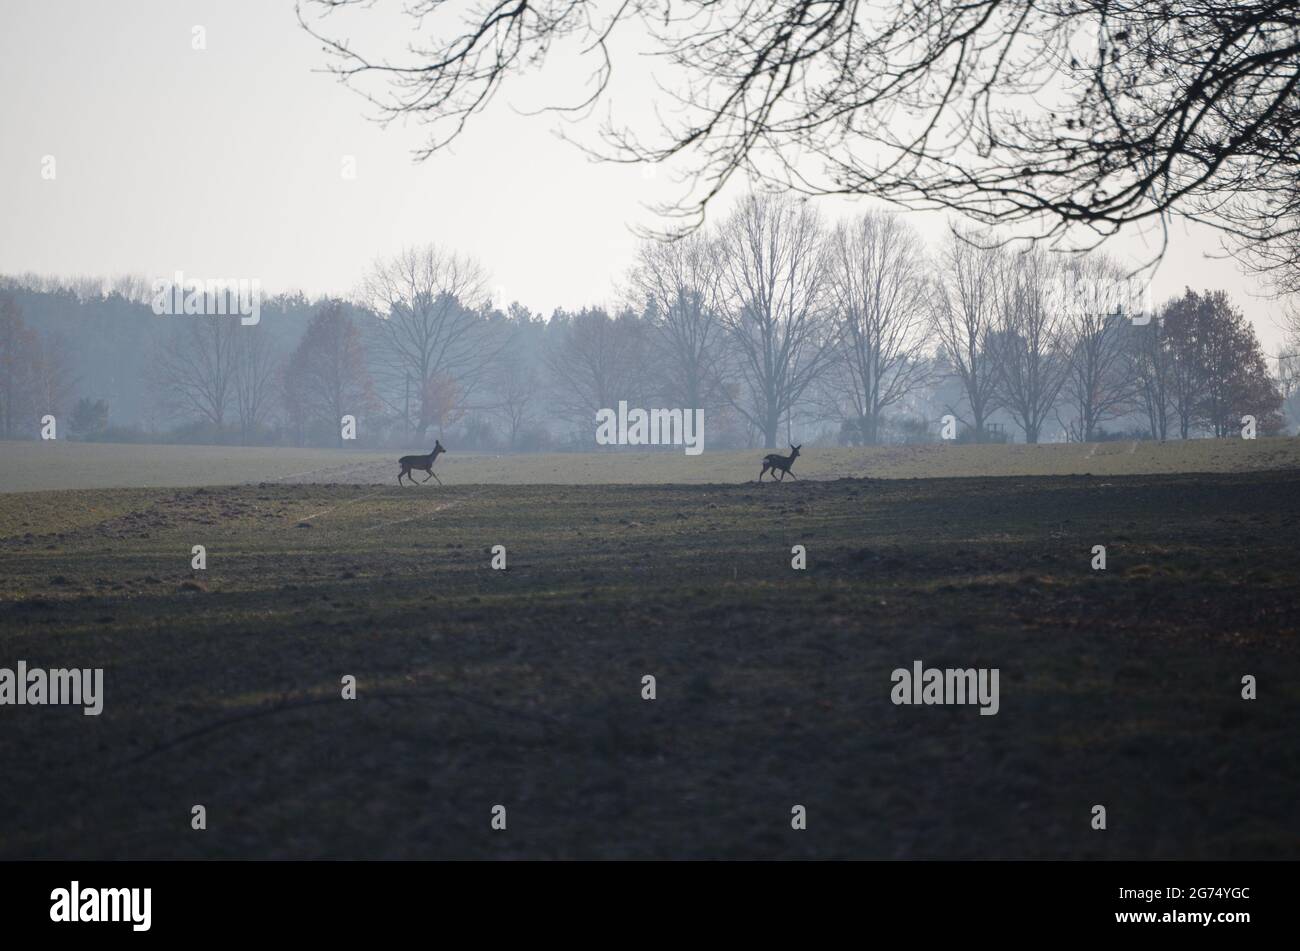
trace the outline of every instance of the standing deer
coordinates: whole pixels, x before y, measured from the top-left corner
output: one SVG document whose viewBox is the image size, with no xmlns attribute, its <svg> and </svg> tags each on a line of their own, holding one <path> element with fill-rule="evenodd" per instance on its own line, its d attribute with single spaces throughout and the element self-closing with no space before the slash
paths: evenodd
<svg viewBox="0 0 1300 951">
<path fill-rule="evenodd" d="M 435 461 L 439 454 L 446 452 L 439 441 L 435 439 L 435 447 L 429 455 L 410 455 L 401 457 L 398 461 L 401 468 L 397 481 L 401 484 L 403 476 L 407 476 L 414 485 L 416 483 L 412 475 L 412 470 L 421 470 L 427 473 L 426 479 L 419 484 L 429 481 L 429 477 L 436 479 L 441 486 L 441 481 L 432 470 Z"/>
<path fill-rule="evenodd" d="M 764 474 L 771 470 L 773 474 L 773 481 L 777 480 L 776 474 L 778 470 L 782 473 L 779 482 L 783 480 L 786 473 L 797 479 L 791 468 L 795 460 L 799 456 L 801 446 L 791 445 L 792 453 L 787 456 L 774 453 L 765 456 L 762 463 L 763 467 L 758 481 L 761 483 Z"/>
</svg>

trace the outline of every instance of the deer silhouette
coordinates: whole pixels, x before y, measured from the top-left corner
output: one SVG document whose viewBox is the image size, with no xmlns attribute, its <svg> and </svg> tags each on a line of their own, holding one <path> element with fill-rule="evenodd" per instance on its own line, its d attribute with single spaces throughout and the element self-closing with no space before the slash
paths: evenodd
<svg viewBox="0 0 1300 951">
<path fill-rule="evenodd" d="M 762 464 L 762 470 L 758 481 L 761 483 L 764 475 L 770 470 L 773 475 L 773 481 L 777 481 L 776 471 L 780 471 L 781 475 L 779 481 L 783 481 L 786 474 L 797 479 L 791 468 L 794 462 L 799 455 L 801 447 L 791 444 L 792 453 L 787 456 L 774 453 L 764 456 Z"/>
<path fill-rule="evenodd" d="M 439 441 L 435 439 L 435 447 L 429 455 L 409 455 L 401 457 L 398 461 L 401 468 L 397 481 L 401 484 L 403 477 L 408 477 L 413 484 L 421 484 L 428 481 L 431 476 L 442 485 L 441 480 L 437 477 L 432 468 L 438 455 L 446 451 Z M 412 470 L 418 470 L 427 472 L 426 480 L 416 483 L 412 474 Z"/>
</svg>

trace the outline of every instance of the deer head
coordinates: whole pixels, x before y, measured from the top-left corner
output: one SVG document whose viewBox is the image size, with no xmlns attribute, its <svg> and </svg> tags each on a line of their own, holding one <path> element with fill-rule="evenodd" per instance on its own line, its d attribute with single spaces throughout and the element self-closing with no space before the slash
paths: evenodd
<svg viewBox="0 0 1300 951">
<path fill-rule="evenodd" d="M 436 458 L 440 454 L 446 452 L 445 448 L 441 445 L 440 441 L 436 439 L 435 442 L 435 446 L 431 455 Z"/>
<path fill-rule="evenodd" d="M 791 458 L 792 460 L 798 457 L 800 453 L 801 446 L 797 446 L 790 444 L 792 449 Z"/>
</svg>

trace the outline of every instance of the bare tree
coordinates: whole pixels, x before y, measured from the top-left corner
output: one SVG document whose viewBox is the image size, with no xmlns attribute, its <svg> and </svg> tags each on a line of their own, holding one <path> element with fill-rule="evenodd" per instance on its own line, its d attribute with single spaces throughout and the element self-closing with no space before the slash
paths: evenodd
<svg viewBox="0 0 1300 951">
<path fill-rule="evenodd" d="M 1300 307 L 1294 299 L 1286 314 L 1284 324 L 1285 335 L 1282 352 L 1277 356 L 1278 366 L 1277 378 L 1279 391 L 1283 398 L 1285 410 L 1291 421 L 1292 427 L 1300 431 L 1300 384 Z"/>
<path fill-rule="evenodd" d="M 233 381 L 234 402 L 240 426 L 241 443 L 247 445 L 270 415 L 275 394 L 278 365 L 269 334 L 259 325 L 242 328 L 235 341 Z"/>
<path fill-rule="evenodd" d="M 933 302 L 926 253 L 918 234 L 894 214 L 874 210 L 836 227 L 829 241 L 828 285 L 837 327 L 836 377 L 844 379 L 846 393 L 868 444 L 878 442 L 883 413 L 927 382 L 931 363 L 924 359 Z"/>
<path fill-rule="evenodd" d="M 987 421 L 999 407 L 999 388 L 1001 374 L 995 336 L 998 320 L 1002 252 L 979 246 L 954 233 L 947 242 L 942 255 L 940 283 L 934 313 L 933 328 L 944 356 L 958 379 L 970 416 L 968 421 L 977 442 L 985 441 Z M 949 411 L 962 418 L 956 407 L 948 406 Z"/>
<path fill-rule="evenodd" d="M 318 308 L 298 345 L 288 360 L 284 376 L 286 392 L 298 417 L 308 422 L 314 421 L 331 433 L 335 442 L 341 446 L 341 420 L 344 415 L 363 416 L 375 403 L 360 332 L 341 300 L 325 300 Z"/>
<path fill-rule="evenodd" d="M 1189 439 L 1197 420 L 1197 414 L 1204 387 L 1204 367 L 1199 355 L 1199 334 L 1201 321 L 1197 312 L 1201 305 L 1199 296 L 1188 288 L 1182 296 L 1168 302 L 1162 312 L 1162 330 L 1170 357 L 1170 380 L 1171 408 L 1178 423 L 1180 439 Z"/>
<path fill-rule="evenodd" d="M 804 203 L 785 196 L 758 194 L 744 198 L 722 225 L 719 235 L 723 321 L 743 389 L 732 405 L 762 433 L 765 447 L 776 447 L 781 422 L 828 365 L 833 355 L 834 331 L 825 296 L 826 257 L 823 226 L 817 214 Z"/>
<path fill-rule="evenodd" d="M 1291 0 L 929 0 L 918 3 L 828 1 L 824 3 L 660 0 L 605 5 L 595 0 L 539 0 L 523 3 L 411 0 L 403 9 L 422 38 L 397 50 L 354 47 L 340 9 L 372 7 L 370 0 L 311 0 L 299 21 L 332 53 L 332 69 L 376 105 L 381 120 L 410 116 L 429 125 L 426 157 L 458 136 L 499 90 L 578 48 L 590 59 L 590 76 L 558 110 L 592 106 L 606 94 L 616 62 L 646 51 L 669 63 L 679 84 L 663 91 L 670 109 L 654 110 L 661 127 L 647 130 L 611 121 L 600 131 L 604 144 L 587 150 L 617 160 L 684 162 L 688 186 L 676 210 L 696 217 L 738 170 L 813 194 L 856 192 L 915 207 L 955 209 L 984 223 L 1036 221 L 1051 234 L 1082 226 L 1088 239 L 1113 233 L 1127 223 L 1178 213 L 1222 227 L 1252 248 L 1275 249 L 1281 256 L 1261 263 L 1284 270 L 1300 258 L 1300 122 L 1295 109 L 1300 82 L 1300 32 Z"/>
<path fill-rule="evenodd" d="M 37 417 L 34 380 L 36 336 L 26 325 L 19 306 L 13 294 L 7 290 L 0 293 L 0 434 L 7 440 L 27 433 L 35 428 Z"/>
<path fill-rule="evenodd" d="M 1075 289 L 1068 297 L 1070 302 L 1066 334 L 1069 353 L 1069 369 L 1063 389 L 1070 418 L 1061 422 L 1073 440 L 1086 442 L 1094 440 L 1102 424 L 1127 412 L 1131 407 L 1135 395 L 1131 364 L 1127 358 L 1133 315 L 1115 307 L 1115 295 L 1108 291 L 1123 282 L 1122 273 L 1113 263 L 1099 254 L 1069 261 L 1067 282 Z"/>
<path fill-rule="evenodd" d="M 1283 401 L 1283 411 L 1289 422 L 1293 435 L 1297 435 L 1297 421 L 1300 421 L 1300 356 L 1293 351 L 1279 356 L 1278 363 L 1277 389 Z"/>
<path fill-rule="evenodd" d="M 658 376 L 664 381 L 668 401 L 690 408 L 710 408 L 718 402 L 721 383 L 718 363 L 724 329 L 718 315 L 719 278 L 718 257 L 713 241 L 697 233 L 674 242 L 646 241 L 640 245 L 630 281 L 642 304 L 649 304 Z"/>
<path fill-rule="evenodd" d="M 1026 443 L 1034 444 L 1039 441 L 1043 425 L 1054 408 L 1070 367 L 1065 347 L 1066 309 L 1061 295 L 1061 263 L 1039 247 L 1003 256 L 1001 262 L 1003 276 L 999 283 L 999 320 L 996 338 L 1000 401 L 1024 434 Z"/>
<path fill-rule="evenodd" d="M 1285 336 L 1285 346 L 1288 352 L 1294 353 L 1300 350 L 1300 299 L 1292 299 L 1283 316 L 1282 326 Z"/>
<path fill-rule="evenodd" d="M 0 438 L 15 438 L 36 433 L 43 415 L 61 416 L 70 404 L 76 385 L 66 340 L 58 334 L 40 334 L 27 327 L 16 299 L 8 290 L 0 292 Z"/>
<path fill-rule="evenodd" d="M 35 337 L 32 372 L 33 395 L 39 414 L 61 416 L 69 409 L 77 386 L 67 341 L 59 334 L 42 334 Z"/>
<path fill-rule="evenodd" d="M 123 273 L 111 279 L 107 285 L 109 294 L 115 294 L 132 303 L 148 304 L 152 297 L 152 282 L 144 275 Z"/>
<path fill-rule="evenodd" d="M 1167 339 L 1164 313 L 1153 316 L 1146 326 L 1135 326 L 1130 336 L 1130 348 L 1128 356 L 1138 399 L 1146 414 L 1151 438 L 1166 441 L 1173 400 L 1174 355 Z"/>
<path fill-rule="evenodd" d="M 413 429 L 422 437 L 435 421 L 433 394 L 446 391 L 436 381 L 452 380 L 461 400 L 468 399 L 475 388 L 481 384 L 498 348 L 491 340 L 488 326 L 475 309 L 486 296 L 486 274 L 476 261 L 432 245 L 405 249 L 390 260 L 377 262 L 364 282 L 362 297 L 379 318 L 373 326 L 377 373 L 385 401 L 401 414 L 410 428 L 410 397 L 415 397 L 416 411 Z"/>
<path fill-rule="evenodd" d="M 228 316 L 187 315 L 168 318 L 174 324 L 165 328 L 166 336 L 151 362 L 152 380 L 169 415 L 185 417 L 206 422 L 220 434 L 224 427 L 234 393 L 234 380 L 237 362 L 237 336 L 241 329 L 239 321 Z"/>
<path fill-rule="evenodd" d="M 596 414 L 599 409 L 616 407 L 619 400 L 637 401 L 643 393 L 645 386 L 644 360 L 645 342 L 643 327 L 630 312 L 611 319 L 603 310 L 585 310 L 571 316 L 560 314 L 553 317 L 550 332 L 554 335 L 548 343 L 544 358 L 549 373 L 556 407 L 574 421 L 590 421 L 593 440 Z"/>
<path fill-rule="evenodd" d="M 512 450 L 516 449 L 521 432 L 532 422 L 540 386 L 537 374 L 520 356 L 512 354 L 500 360 L 496 369 L 493 389 L 496 399 L 494 407 L 496 414 L 504 421 L 508 436 L 508 447 Z"/>
</svg>

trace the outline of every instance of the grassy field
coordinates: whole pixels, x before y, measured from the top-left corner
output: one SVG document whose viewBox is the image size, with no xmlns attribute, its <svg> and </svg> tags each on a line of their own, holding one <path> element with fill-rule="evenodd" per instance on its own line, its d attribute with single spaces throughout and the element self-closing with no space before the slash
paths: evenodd
<svg viewBox="0 0 1300 951">
<path fill-rule="evenodd" d="M 269 482 L 288 484 L 395 484 L 397 454 L 336 450 L 197 446 L 100 444 L 51 441 L 47 442 L 0 442 L 0 491 L 142 487 L 212 486 Z M 853 448 L 806 446 L 794 470 L 800 479 L 1084 475 L 1132 475 L 1183 472 L 1234 472 L 1300 467 L 1300 438 L 1274 438 L 1083 444 L 883 447 Z M 437 462 L 438 477 L 448 484 L 691 484 L 740 483 L 757 479 L 763 450 L 708 452 L 692 458 L 679 451 L 648 452 L 632 451 L 499 455 L 459 452 L 454 448 Z"/>
<path fill-rule="evenodd" d="M 286 471 L 253 486 L 10 493 L 0 497 L 0 666 L 105 667 L 105 712 L 92 718 L 71 707 L 0 707 L 0 858 L 874 857 L 1300 858 L 1300 750 L 1294 731 L 1300 719 L 1299 474 L 1293 471 L 992 479 L 807 480 L 781 485 L 467 485 L 500 461 L 450 456 L 441 470 L 446 486 L 291 485 Z M 1000 669 L 1000 714 L 982 717 L 975 706 L 893 706 L 890 672 L 913 664 Z M 1209 467 L 1291 452 L 1287 441 L 1198 445 Z M 828 464 L 884 468 L 890 452 L 843 451 L 799 461 L 826 478 Z M 1019 459 L 1109 463 L 1109 445 L 1084 461 L 1080 446 L 1012 450 Z M 230 478 L 258 452 L 210 451 L 214 479 Z M 737 483 L 747 475 L 739 457 L 703 457 Z M 990 460 L 982 448 L 926 452 L 917 458 Z M 1169 447 L 1141 447 L 1122 464 L 1149 464 Z M 582 462 L 631 476 L 623 456 Z M 1259 677 L 1259 700 L 1240 699 L 1242 675 Z M 190 830 L 192 805 L 207 807 L 208 830 Z M 489 829 L 490 809 L 507 806 L 508 830 Z M 790 829 L 792 805 L 807 806 L 807 831 Z M 1090 570 L 1094 544 L 1108 546 L 1108 569 Z M 189 569 L 194 544 L 207 546 L 207 571 Z M 1108 829 L 1090 829 L 1092 805 L 1107 806 Z M 791 570 L 793 544 L 807 546 L 808 569 Z M 356 676 L 359 699 L 340 699 L 340 679 Z M 489 549 L 506 546 L 508 569 L 491 570 Z M 645 674 L 657 677 L 658 699 L 640 698 Z M 24 451 L 84 452 L 85 446 L 23 447 Z"/>
</svg>

